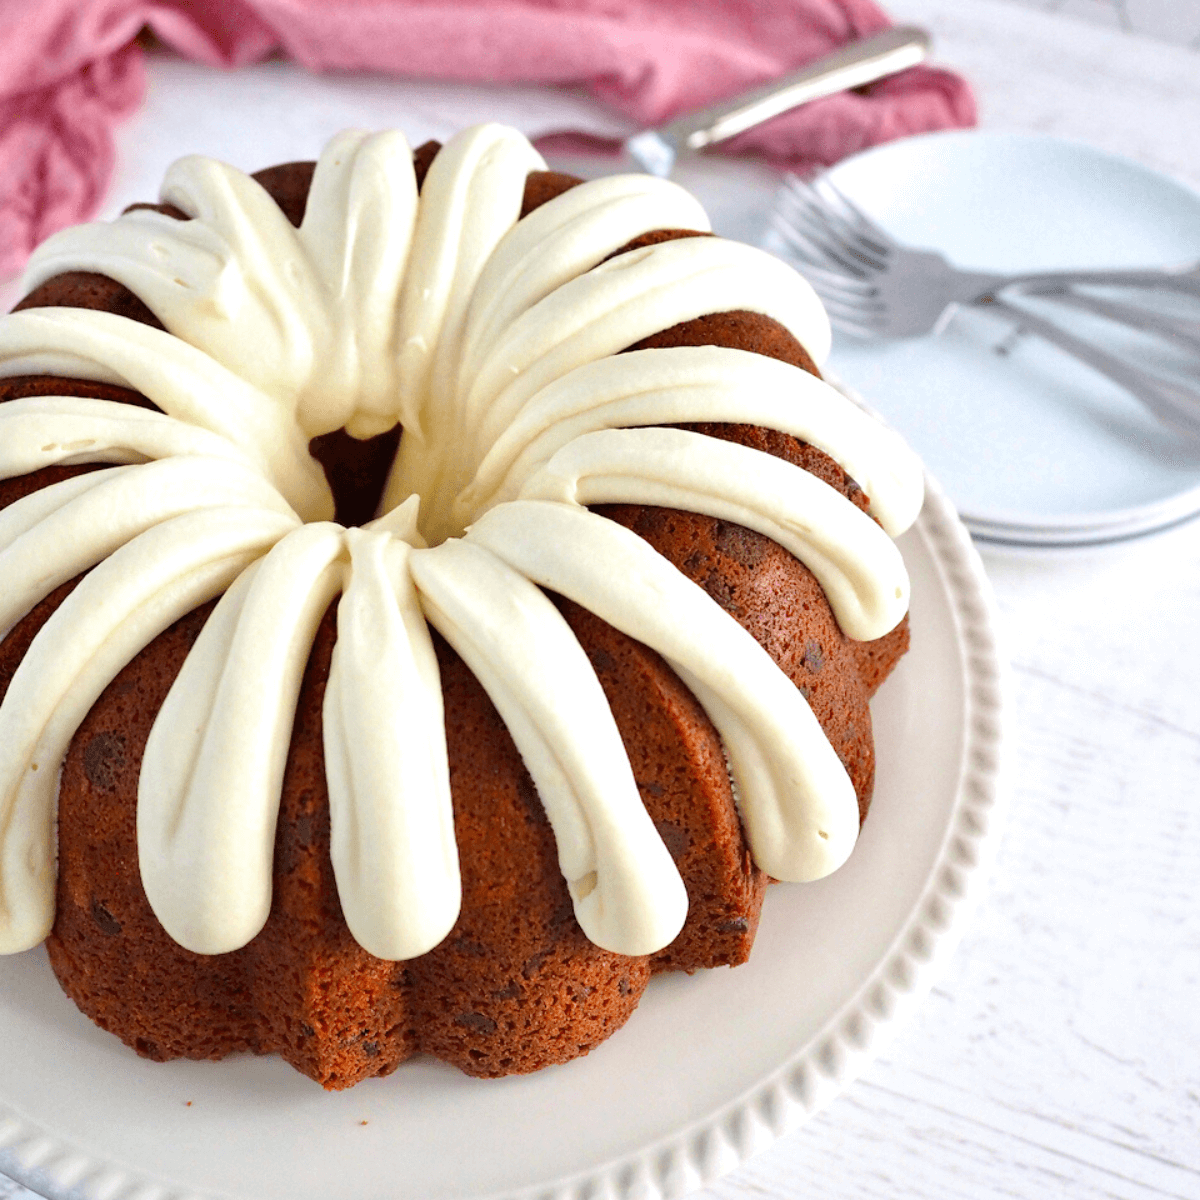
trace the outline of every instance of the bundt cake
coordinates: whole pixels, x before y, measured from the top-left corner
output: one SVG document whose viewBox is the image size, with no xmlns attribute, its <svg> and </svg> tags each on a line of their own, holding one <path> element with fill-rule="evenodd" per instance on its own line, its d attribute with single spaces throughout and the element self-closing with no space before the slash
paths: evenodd
<svg viewBox="0 0 1200 1200">
<path fill-rule="evenodd" d="M 906 648 L 907 576 L 893 540 L 921 507 L 921 469 L 901 442 L 819 378 L 829 327 L 811 288 L 774 257 L 712 236 L 698 203 L 673 183 L 635 174 L 584 182 L 552 172 L 517 132 L 490 124 L 411 152 L 401 133 L 341 133 L 314 163 L 291 163 L 250 176 L 197 156 L 172 166 L 158 203 L 53 236 L 31 260 L 25 299 L 0 324 L 0 947 L 16 953 L 45 940 L 58 981 L 83 1012 L 150 1059 L 275 1052 L 329 1089 L 387 1073 L 420 1050 L 482 1077 L 529 1071 L 588 1052 L 627 1020 L 653 972 L 737 964 L 749 955 L 767 879 L 814 880 L 849 855 L 873 788 L 869 697 Z"/>
</svg>

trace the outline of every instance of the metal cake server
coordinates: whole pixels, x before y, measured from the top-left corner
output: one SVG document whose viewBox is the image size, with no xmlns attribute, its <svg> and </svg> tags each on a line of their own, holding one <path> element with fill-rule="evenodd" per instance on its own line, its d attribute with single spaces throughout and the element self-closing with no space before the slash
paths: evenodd
<svg viewBox="0 0 1200 1200">
<path fill-rule="evenodd" d="M 899 26 L 847 46 L 791 74 L 743 94 L 673 120 L 663 126 L 638 133 L 624 142 L 624 152 L 642 171 L 661 177 L 669 177 L 679 154 L 699 152 L 807 102 L 875 81 L 921 62 L 929 52 L 930 38 L 926 31 L 913 26 Z"/>
</svg>

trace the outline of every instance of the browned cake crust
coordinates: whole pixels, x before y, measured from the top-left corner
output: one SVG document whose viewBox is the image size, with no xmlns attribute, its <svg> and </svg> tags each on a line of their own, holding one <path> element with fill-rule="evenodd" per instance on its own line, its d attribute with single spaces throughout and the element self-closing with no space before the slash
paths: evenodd
<svg viewBox="0 0 1200 1200">
<path fill-rule="evenodd" d="M 58 912 L 47 947 L 59 982 L 83 1012 L 148 1058 L 219 1058 L 236 1051 L 278 1054 L 329 1089 L 391 1072 L 411 1054 L 425 1050 L 475 1076 L 528 1072 L 587 1053 L 628 1019 L 653 971 L 741 964 L 753 943 L 767 878 L 752 864 L 735 808 L 720 740 L 702 708 L 658 655 L 570 601 L 555 600 L 589 656 L 614 712 L 644 803 L 681 871 L 691 901 L 686 925 L 674 943 L 653 957 L 629 958 L 594 947 L 577 926 L 550 827 L 519 754 L 489 698 L 455 652 L 434 635 L 445 697 L 449 761 L 463 882 L 463 909 L 451 934 L 432 952 L 402 964 L 375 959 L 353 940 L 342 917 L 329 858 L 329 825 L 321 730 L 321 706 L 335 634 L 336 601 L 324 617 L 304 677 L 284 783 L 276 843 L 273 905 L 265 929 L 241 951 L 214 957 L 195 955 L 171 941 L 148 907 L 136 862 L 135 805 L 142 754 L 154 718 L 213 604 L 202 606 L 173 625 L 132 661 L 108 687 L 78 731 L 64 764 L 59 805 Z M 737 619 L 802 690 L 850 774 L 865 816 L 875 771 L 868 699 L 907 647 L 907 622 L 878 642 L 858 644 L 841 634 L 818 583 L 805 567 L 769 539 L 737 525 L 677 510 L 613 504 L 596 510 L 637 532 Z M 339 521 L 355 525 L 372 517 L 399 434 L 396 430 L 362 443 L 337 432 L 312 442 L 334 490 Z M 732 312 L 700 317 L 648 338 L 637 346 L 716 344 L 765 353 L 818 373 L 809 356 L 780 324 L 754 313 Z M 766 451 L 814 473 L 865 509 L 867 500 L 854 482 L 825 454 L 787 435 L 744 426 L 694 425 L 687 428 Z M 104 276 L 75 273 L 48 281 L 16 307 L 62 305 L 101 308 L 158 326 L 139 299 Z M 0 381 L 0 400 L 46 393 L 89 395 L 152 407 L 145 398 L 120 387 L 40 376 Z M 60 586 L 0 643 L 0 696 L 37 631 L 79 580 Z M 256 175 L 295 225 L 302 219 L 314 164 L 295 162 Z M 61 467 L 0 483 L 0 508 L 43 486 L 93 467 Z M 551 171 L 528 176 L 523 215 L 580 181 Z M 421 180 L 439 146 L 429 142 L 413 156 Z M 670 229 L 636 240 L 640 244 L 697 233 Z"/>
</svg>

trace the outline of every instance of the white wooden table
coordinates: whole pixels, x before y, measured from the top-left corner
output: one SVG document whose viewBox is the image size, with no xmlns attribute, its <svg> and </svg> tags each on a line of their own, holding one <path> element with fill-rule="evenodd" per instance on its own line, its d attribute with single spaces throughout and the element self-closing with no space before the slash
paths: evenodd
<svg viewBox="0 0 1200 1200">
<path fill-rule="evenodd" d="M 757 1200 L 764 1195 L 852 1200 L 988 1200 L 992 1197 L 1200 1198 L 1200 642 L 1200 521 L 1143 541 L 1084 552 L 1028 555 L 982 551 L 997 595 L 1012 666 L 1010 819 L 989 894 L 940 985 L 886 1055 L 823 1114 L 703 1194 L 722 1200 Z M 1200 54 L 997 0 L 896 0 L 889 8 L 897 18 L 924 22 L 936 33 L 939 58 L 965 72 L 978 88 L 984 127 L 1052 132 L 1090 141 L 1200 186 Z M 31 1195 L 0 1177 L 0 1200 Z"/>
</svg>

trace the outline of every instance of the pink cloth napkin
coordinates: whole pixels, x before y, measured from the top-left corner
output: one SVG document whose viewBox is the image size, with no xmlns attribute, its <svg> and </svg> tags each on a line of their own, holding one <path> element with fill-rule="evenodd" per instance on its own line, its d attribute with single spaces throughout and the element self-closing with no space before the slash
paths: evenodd
<svg viewBox="0 0 1200 1200">
<path fill-rule="evenodd" d="M 18 271 L 33 248 L 52 231 L 90 217 L 101 202 L 114 165 L 113 128 L 137 108 L 145 88 L 142 51 L 133 41 L 144 26 L 180 55 L 221 68 L 235 68 L 279 51 L 313 71 L 369 70 L 410 76 L 468 80 L 518 81 L 580 86 L 644 126 L 769 80 L 891 23 L 872 0 L 338 0 L 0 0 L 0 278 Z M 865 94 L 847 93 L 813 103 L 746 133 L 730 145 L 796 167 L 830 163 L 861 148 L 909 133 L 974 124 L 975 108 L 967 83 L 949 72 L 919 66 L 876 85 Z"/>
</svg>

